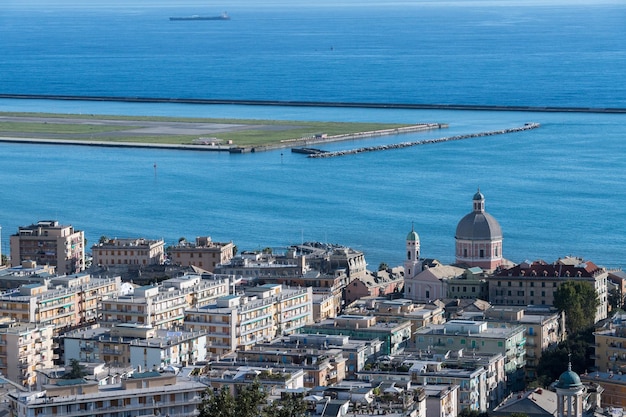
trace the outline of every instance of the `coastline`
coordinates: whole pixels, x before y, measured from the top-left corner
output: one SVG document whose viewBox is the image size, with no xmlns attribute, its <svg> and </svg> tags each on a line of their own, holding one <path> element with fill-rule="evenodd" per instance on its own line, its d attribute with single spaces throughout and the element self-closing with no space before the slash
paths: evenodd
<svg viewBox="0 0 626 417">
<path fill-rule="evenodd" d="M 464 104 L 437 104 L 397 103 L 355 102 L 296 101 L 261 100 L 220 99 L 186 98 L 144 97 L 120 96 L 88 96 L 68 95 L 20 94 L 0 93 L 0 99 L 23 99 L 30 100 L 35 99 L 48 100 L 83 101 L 101 101 L 147 103 L 213 104 L 225 105 L 276 106 L 317 107 L 372 108 L 442 110 L 469 110 L 502 111 L 551 112 L 611 113 L 626 113 L 626 108 L 616 107 L 579 107 L 496 105 Z"/>
<path fill-rule="evenodd" d="M 0 136 L 0 142 L 38 144 L 91 146 L 98 147 L 141 148 L 183 150 L 238 153 L 251 153 L 318 144 L 366 138 L 379 136 L 396 135 L 435 129 L 447 128 L 448 124 L 438 123 L 425 123 L 401 127 L 343 134 L 333 135 L 324 135 L 309 137 L 289 139 L 258 146 L 245 146 L 234 144 L 223 145 L 219 143 L 198 144 L 188 143 L 184 144 L 170 143 L 139 142 L 127 141 L 87 140 L 48 138 Z"/>
</svg>

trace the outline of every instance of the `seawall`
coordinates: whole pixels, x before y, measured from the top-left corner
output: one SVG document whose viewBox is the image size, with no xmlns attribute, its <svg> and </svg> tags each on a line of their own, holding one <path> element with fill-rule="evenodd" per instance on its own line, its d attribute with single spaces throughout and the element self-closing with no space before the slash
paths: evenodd
<svg viewBox="0 0 626 417">
<path fill-rule="evenodd" d="M 0 99 L 32 99 L 55 100 L 90 101 L 153 103 L 209 104 L 257 105 L 270 106 L 332 107 L 377 108 L 405 109 L 467 110 L 504 111 L 543 112 L 573 112 L 596 113 L 626 113 L 626 108 L 563 107 L 545 106 L 516 106 L 484 105 L 444 104 L 387 103 L 349 102 L 297 101 L 261 100 L 215 99 L 141 97 L 91 96 L 65 95 L 27 94 L 11 94 L 5 93 L 0 95 Z"/>
<path fill-rule="evenodd" d="M 308 155 L 309 158 L 325 158 L 350 155 L 359 153 L 398 149 L 414 146 L 444 142 L 467 139 L 488 136 L 504 134 L 522 131 L 534 129 L 540 127 L 540 123 L 526 123 L 524 126 L 493 131 L 483 132 L 445 137 L 434 139 L 430 139 L 411 142 L 406 142 L 395 144 L 359 148 L 348 150 L 331 152 L 313 153 Z"/>
</svg>

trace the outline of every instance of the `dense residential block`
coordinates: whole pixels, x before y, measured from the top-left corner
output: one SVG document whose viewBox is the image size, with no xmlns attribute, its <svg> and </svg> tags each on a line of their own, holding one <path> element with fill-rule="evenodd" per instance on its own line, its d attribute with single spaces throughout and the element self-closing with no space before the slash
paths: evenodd
<svg viewBox="0 0 626 417">
<path fill-rule="evenodd" d="M 56 276 L 20 286 L 17 290 L 6 291 L 0 294 L 0 313 L 15 320 L 52 326 L 56 334 L 66 328 L 88 323 L 93 323 L 98 319 L 103 301 L 114 298 L 119 290 L 121 281 L 120 277 L 108 278 L 95 278 L 88 274 L 83 273 L 74 275 Z"/>
<path fill-rule="evenodd" d="M 596 291 L 599 303 L 594 320 L 596 322 L 607 318 L 607 282 L 608 272 L 605 268 L 600 267 L 589 261 L 585 261 L 581 258 L 565 257 L 558 260 L 551 264 L 541 261 L 536 261 L 531 263 L 525 262 L 510 268 L 503 269 L 494 275 L 487 278 L 489 284 L 490 302 L 495 305 L 515 305 L 520 306 L 533 305 L 552 306 L 554 302 L 554 294 L 562 283 L 569 281 L 584 281 L 590 283 Z"/>
</svg>

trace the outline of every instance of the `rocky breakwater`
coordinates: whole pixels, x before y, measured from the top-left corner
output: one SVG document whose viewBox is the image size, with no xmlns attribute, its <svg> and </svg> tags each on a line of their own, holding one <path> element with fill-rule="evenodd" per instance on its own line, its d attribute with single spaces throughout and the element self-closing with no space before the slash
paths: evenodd
<svg viewBox="0 0 626 417">
<path fill-rule="evenodd" d="M 413 146 L 460 140 L 488 136 L 498 135 L 523 131 L 534 129 L 540 127 L 540 123 L 526 123 L 524 126 L 499 130 L 460 135 L 409 142 L 405 142 L 393 144 L 359 148 L 348 150 L 311 154 L 307 156 L 310 158 L 325 158 L 349 155 L 358 153 L 380 151 L 404 148 Z"/>
</svg>

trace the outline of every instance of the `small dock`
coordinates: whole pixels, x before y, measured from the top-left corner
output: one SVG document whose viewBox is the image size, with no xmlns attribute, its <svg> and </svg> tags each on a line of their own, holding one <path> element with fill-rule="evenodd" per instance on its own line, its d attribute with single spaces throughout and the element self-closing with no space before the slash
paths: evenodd
<svg viewBox="0 0 626 417">
<path fill-rule="evenodd" d="M 304 154 L 309 155 L 314 155 L 326 153 L 329 152 L 320 149 L 307 147 L 303 147 L 305 148 L 291 148 L 291 152 L 294 153 Z"/>
</svg>

